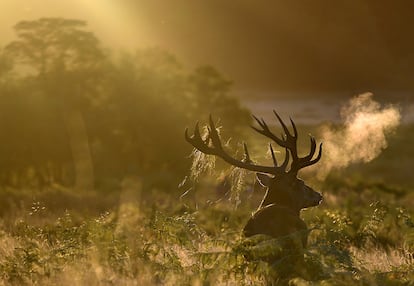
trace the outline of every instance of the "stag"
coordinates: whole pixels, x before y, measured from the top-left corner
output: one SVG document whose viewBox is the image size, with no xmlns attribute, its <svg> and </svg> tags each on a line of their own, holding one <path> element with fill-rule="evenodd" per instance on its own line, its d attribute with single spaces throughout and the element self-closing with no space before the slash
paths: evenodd
<svg viewBox="0 0 414 286">
<path fill-rule="evenodd" d="M 207 137 L 203 137 L 200 133 L 198 123 L 196 124 L 193 136 L 188 136 L 188 130 L 185 131 L 185 138 L 191 145 L 201 152 L 209 155 L 213 155 L 221 158 L 226 162 L 236 167 L 256 172 L 257 180 L 266 188 L 266 192 L 257 211 L 252 216 L 244 227 L 243 232 L 246 237 L 253 237 L 257 235 L 265 235 L 275 239 L 299 233 L 299 240 L 302 247 L 306 247 L 308 233 L 306 224 L 300 217 L 300 209 L 316 206 L 322 201 L 322 195 L 308 186 L 297 176 L 299 170 L 317 163 L 320 159 L 322 154 L 322 142 L 319 146 L 318 154 L 314 157 L 317 145 L 315 139 L 310 134 L 310 152 L 305 156 L 299 157 L 297 147 L 298 133 L 295 123 L 290 119 L 293 130 L 293 135 L 278 114 L 273 111 L 284 131 L 281 137 L 275 135 L 264 120 L 253 116 L 259 127 L 251 127 L 258 133 L 270 139 L 285 150 L 285 159 L 279 166 L 271 142 L 269 147 L 273 162 L 273 166 L 266 166 L 255 164 L 250 158 L 247 146 L 244 143 L 244 157 L 240 160 L 234 158 L 224 150 L 219 133 L 210 115 Z"/>
</svg>

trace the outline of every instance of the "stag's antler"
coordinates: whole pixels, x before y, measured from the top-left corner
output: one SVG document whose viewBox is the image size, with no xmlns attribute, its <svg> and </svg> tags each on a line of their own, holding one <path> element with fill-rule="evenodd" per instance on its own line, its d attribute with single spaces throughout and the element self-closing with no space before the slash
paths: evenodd
<svg viewBox="0 0 414 286">
<path fill-rule="evenodd" d="M 310 134 L 311 149 L 308 155 L 304 157 L 299 157 L 297 153 L 297 145 L 298 133 L 294 121 L 290 119 L 293 129 L 293 136 L 278 114 L 273 110 L 284 131 L 281 138 L 277 137 L 270 129 L 263 119 L 258 119 L 255 115 L 253 117 L 262 129 L 251 126 L 255 131 L 271 139 L 286 150 L 284 162 L 279 167 L 271 143 L 269 147 L 273 160 L 274 166 L 263 166 L 253 164 L 250 158 L 246 143 L 244 147 L 245 154 L 243 160 L 238 160 L 227 154 L 223 148 L 220 137 L 211 116 L 210 115 L 207 138 L 203 139 L 200 133 L 198 123 L 196 124 L 193 137 L 188 135 L 188 128 L 185 132 L 185 137 L 188 142 L 201 152 L 210 155 L 214 155 L 219 157 L 230 164 L 241 168 L 257 172 L 266 173 L 276 175 L 288 173 L 291 174 L 296 175 L 299 170 L 305 167 L 315 164 L 320 160 L 322 152 L 322 142 L 319 147 L 319 152 L 316 158 L 312 160 L 316 149 L 316 141 Z M 289 160 L 289 152 L 292 156 L 292 163 L 288 172 L 286 170 Z"/>
<path fill-rule="evenodd" d="M 185 130 L 185 137 L 188 142 L 193 145 L 196 149 L 205 154 L 218 156 L 228 163 L 237 167 L 257 172 L 266 173 L 276 175 L 283 173 L 285 173 L 286 169 L 289 159 L 289 154 L 286 150 L 286 153 L 284 163 L 280 166 L 277 165 L 277 162 L 271 146 L 270 147 L 274 164 L 272 167 L 268 166 L 264 166 L 258 165 L 253 164 L 250 158 L 246 143 L 244 146 L 244 157 L 242 160 L 238 160 L 230 156 L 223 148 L 220 137 L 216 128 L 213 120 L 211 115 L 209 119 L 208 133 L 206 138 L 204 140 L 202 137 L 199 130 L 199 124 L 197 123 L 194 131 L 194 135 L 190 137 L 188 134 L 188 129 Z"/>
<path fill-rule="evenodd" d="M 316 142 L 313 136 L 309 135 L 311 144 L 311 148 L 309 154 L 304 157 L 299 157 L 297 153 L 297 144 L 298 134 L 296 126 L 293 120 L 290 117 L 290 121 L 293 129 L 293 136 L 289 130 L 275 110 L 273 110 L 274 115 L 276 116 L 282 127 L 284 131 L 284 134 L 282 134 L 282 138 L 277 137 L 274 133 L 271 132 L 267 124 L 263 119 L 259 120 L 255 115 L 253 117 L 259 125 L 261 129 L 252 126 L 253 129 L 259 133 L 271 139 L 281 146 L 290 151 L 292 158 L 292 163 L 290 168 L 289 173 L 296 175 L 299 170 L 305 167 L 312 165 L 316 163 L 320 160 L 322 153 L 322 142 L 319 146 L 319 150 L 318 154 L 316 158 L 312 160 L 316 150 Z"/>
</svg>

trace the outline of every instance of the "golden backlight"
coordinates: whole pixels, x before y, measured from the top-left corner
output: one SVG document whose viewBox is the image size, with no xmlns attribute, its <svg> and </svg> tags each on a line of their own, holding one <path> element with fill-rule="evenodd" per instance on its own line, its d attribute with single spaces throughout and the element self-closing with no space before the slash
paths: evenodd
<svg viewBox="0 0 414 286">
<path fill-rule="evenodd" d="M 71 18 L 86 20 L 93 31 L 97 33 L 103 42 L 111 48 L 133 50 L 137 47 L 141 48 L 157 46 L 170 51 L 191 68 L 201 64 L 212 64 L 235 81 L 235 88 L 241 95 L 303 97 L 311 91 L 326 97 L 329 92 L 339 96 L 371 91 L 384 91 L 389 97 L 392 90 L 398 90 L 398 97 L 407 97 L 406 92 L 413 90 L 412 80 L 414 61 L 414 40 L 410 36 L 414 23 L 409 11 L 413 9 L 413 3 L 402 4 L 384 1 L 343 1 L 327 6 L 323 0 L 300 2 L 293 1 L 256 1 L 242 0 L 238 1 L 144 0 L 40 0 L 3 0 L 0 4 L 0 42 L 6 43 L 14 36 L 11 27 L 18 21 L 24 19 L 35 19 L 47 16 Z"/>
<path fill-rule="evenodd" d="M 282 0 L 0 0 L 0 285 L 189 285 L 285 285 L 414 286 L 414 1 L 406 0 L 310 0 L 304 1 Z"/>
<path fill-rule="evenodd" d="M 145 22 L 150 15 L 144 13 L 140 13 L 140 9 L 131 11 L 128 1 L 98 0 L 43 0 L 39 1 L 35 0 L 4 0 L 0 2 L 0 42 L 3 43 L 10 41 L 14 35 L 12 28 L 19 20 L 34 20 L 43 17 L 59 17 L 86 20 L 91 30 L 95 31 L 105 45 L 115 48 L 121 48 L 130 50 L 140 46 L 150 46 L 155 45 L 149 25 Z"/>
</svg>

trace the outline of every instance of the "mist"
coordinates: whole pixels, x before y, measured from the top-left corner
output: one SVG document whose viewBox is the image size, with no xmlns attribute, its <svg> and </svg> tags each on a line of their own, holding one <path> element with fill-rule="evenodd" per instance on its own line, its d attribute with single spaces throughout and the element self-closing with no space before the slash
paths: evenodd
<svg viewBox="0 0 414 286">
<path fill-rule="evenodd" d="M 326 125 L 321 128 L 322 139 L 324 143 L 324 157 L 323 164 L 318 170 L 318 178 L 323 179 L 328 175 L 331 170 L 343 169 L 352 164 L 359 163 L 367 163 L 377 158 L 388 145 L 387 139 L 396 129 L 400 125 L 401 115 L 399 109 L 393 105 L 382 105 L 378 102 L 374 100 L 372 93 L 363 93 L 353 98 L 341 108 L 341 117 L 343 124 L 339 127 L 330 125 Z"/>
<path fill-rule="evenodd" d="M 234 80 L 234 93 L 239 96 L 255 98 L 268 97 L 301 97 L 312 98 L 315 93 L 320 97 L 348 97 L 366 90 L 373 90 L 378 96 L 411 99 L 413 90 L 412 79 L 414 58 L 412 52 L 414 45 L 411 35 L 413 24 L 411 14 L 413 3 L 405 6 L 396 2 L 382 1 L 352 1 L 340 2 L 327 6 L 324 1 L 312 1 L 299 4 L 285 1 L 257 2 L 243 0 L 232 3 L 214 0 L 210 1 L 159 1 L 128 0 L 120 1 L 42 0 L 42 6 L 33 0 L 5 0 L 0 2 L 0 10 L 6 11 L 0 20 L 0 44 L 4 44 L 14 39 L 12 28 L 15 23 L 22 20 L 33 20 L 43 17 L 61 17 L 85 20 L 107 47 L 132 51 L 138 48 L 159 47 L 175 54 L 188 68 L 209 63 L 218 68 L 228 78 Z"/>
</svg>

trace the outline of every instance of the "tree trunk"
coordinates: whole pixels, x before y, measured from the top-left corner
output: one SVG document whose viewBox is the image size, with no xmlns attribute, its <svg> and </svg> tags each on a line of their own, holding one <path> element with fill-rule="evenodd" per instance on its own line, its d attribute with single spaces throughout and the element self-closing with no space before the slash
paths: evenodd
<svg viewBox="0 0 414 286">
<path fill-rule="evenodd" d="M 94 174 L 92 157 L 88 137 L 86 126 L 81 111 L 74 108 L 68 108 L 63 114 L 66 127 L 69 139 L 69 142 L 73 160 L 75 173 L 75 188 L 82 191 L 91 190 L 94 188 Z"/>
</svg>

